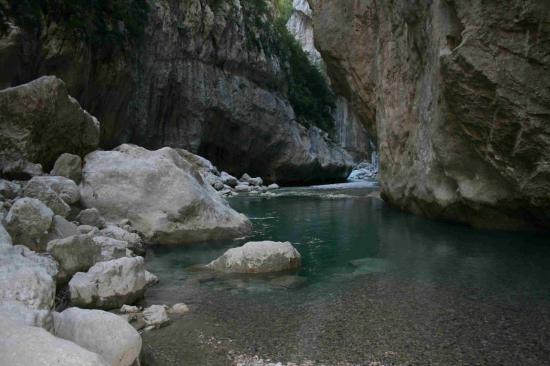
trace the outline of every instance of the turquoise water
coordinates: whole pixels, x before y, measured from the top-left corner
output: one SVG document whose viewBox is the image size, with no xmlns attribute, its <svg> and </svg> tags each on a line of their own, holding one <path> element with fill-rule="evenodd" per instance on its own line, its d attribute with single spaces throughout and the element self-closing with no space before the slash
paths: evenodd
<svg viewBox="0 0 550 366">
<path fill-rule="evenodd" d="M 217 324 L 210 336 L 231 339 L 232 347 L 245 354 L 258 354 L 281 361 L 315 360 L 326 364 L 380 362 L 384 364 L 526 364 L 541 365 L 550 363 L 550 239 L 546 233 L 507 233 L 476 230 L 465 226 L 431 221 L 397 211 L 376 198 L 365 196 L 373 189 L 368 187 L 282 190 L 277 198 L 237 197 L 230 201 L 232 207 L 248 216 L 254 224 L 254 232 L 249 238 L 184 247 L 155 247 L 147 254 L 148 269 L 160 277 L 161 283 L 146 294 L 149 303 L 184 301 L 191 304 L 194 313 L 206 326 Z M 207 263 L 230 248 L 251 240 L 291 241 L 302 255 L 302 267 L 298 272 L 263 276 L 213 276 L 197 270 L 194 265 Z M 177 347 L 168 351 L 165 342 L 177 341 L 179 327 L 190 326 L 183 320 L 155 336 L 156 340 L 162 340 L 165 351 L 175 357 Z"/>
</svg>

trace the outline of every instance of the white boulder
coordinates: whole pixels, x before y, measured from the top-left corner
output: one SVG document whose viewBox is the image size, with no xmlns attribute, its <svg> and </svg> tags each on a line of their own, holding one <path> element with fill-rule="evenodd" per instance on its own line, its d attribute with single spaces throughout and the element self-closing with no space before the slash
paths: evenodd
<svg viewBox="0 0 550 366">
<path fill-rule="evenodd" d="M 231 209 L 223 199 L 204 183 L 194 165 L 172 148 L 163 148 L 155 151 L 151 151 L 137 146 L 124 144 L 112 151 L 96 151 L 86 156 L 81 187 L 81 200 L 85 207 L 96 207 L 108 222 L 117 222 L 126 218 L 130 219 L 136 228 L 144 237 L 147 242 L 162 244 L 176 244 L 240 236 L 249 231 L 252 226 L 245 216 Z"/>
<path fill-rule="evenodd" d="M 5 221 L 7 230 L 15 243 L 25 245 L 32 249 L 40 249 L 42 238 L 47 234 L 47 230 L 50 228 L 54 214 L 52 210 L 48 208 L 45 204 L 38 200 L 33 198 L 25 197 L 15 201 L 7 215 Z"/>
<path fill-rule="evenodd" d="M 137 331 L 122 318 L 114 314 L 100 310 L 86 310 L 73 307 L 65 310 L 61 313 L 54 314 L 54 334 L 58 337 L 71 341 L 88 350 L 96 353 L 103 357 L 111 366 L 130 366 L 138 359 L 140 352 L 142 343 L 141 338 Z"/>
<path fill-rule="evenodd" d="M 70 297 L 73 304 L 77 306 L 110 309 L 118 308 L 125 304 L 131 304 L 142 297 L 146 286 L 145 276 L 144 261 L 142 257 L 124 258 L 98 263 L 91 267 L 86 273 L 80 272 L 75 274 L 69 283 Z"/>
<path fill-rule="evenodd" d="M 79 346 L 74 343 L 54 336 L 44 329 L 36 327 L 23 325 L 18 322 L 4 316 L 0 315 L 0 364 L 8 366 L 48 366 L 52 365 L 59 366 L 107 366 L 109 365 L 102 357 Z"/>
<path fill-rule="evenodd" d="M 299 267 L 301 262 L 301 257 L 299 253 L 290 242 L 260 241 L 262 242 L 249 242 L 240 247 L 229 249 L 220 257 L 208 264 L 206 267 L 218 271 L 230 273 L 255 273 L 276 272 L 295 269 Z"/>
</svg>

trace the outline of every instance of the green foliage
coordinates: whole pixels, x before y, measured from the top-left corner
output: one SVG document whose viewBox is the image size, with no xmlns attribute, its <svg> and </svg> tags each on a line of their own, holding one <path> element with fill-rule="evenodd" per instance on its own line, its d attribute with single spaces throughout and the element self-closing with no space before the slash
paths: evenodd
<svg viewBox="0 0 550 366">
<path fill-rule="evenodd" d="M 248 42 L 248 46 L 261 49 L 268 55 L 275 55 L 282 61 L 288 86 L 288 97 L 299 122 L 305 125 L 315 125 L 332 135 L 334 131 L 334 121 L 332 115 L 332 111 L 335 105 L 335 97 L 318 67 L 312 64 L 299 44 L 285 27 L 292 11 L 292 3 L 288 0 L 276 0 L 275 17 L 272 16 L 267 0 L 241 0 Z"/>
<path fill-rule="evenodd" d="M 34 35 L 39 39 L 47 35 L 50 25 L 54 24 L 62 30 L 62 34 L 70 40 L 76 42 L 82 42 L 90 47 L 95 56 L 101 58 L 110 58 L 116 50 L 123 50 L 127 47 L 131 46 L 141 38 L 148 20 L 149 6 L 147 0 L 0 0 L 0 31 L 5 32 L 7 28 L 7 21 L 12 22 L 17 26 Z"/>
</svg>

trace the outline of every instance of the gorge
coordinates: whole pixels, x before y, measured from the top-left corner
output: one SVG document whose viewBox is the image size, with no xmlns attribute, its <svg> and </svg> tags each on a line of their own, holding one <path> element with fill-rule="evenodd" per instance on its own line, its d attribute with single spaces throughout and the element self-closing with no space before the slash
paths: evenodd
<svg viewBox="0 0 550 366">
<path fill-rule="evenodd" d="M 413 0 L 0 0 L 0 323 L 0 366 L 69 365 L 158 366 L 179 365 L 307 366 L 336 365 L 544 365 L 550 358 L 550 288 L 550 5 L 547 1 Z"/>
</svg>

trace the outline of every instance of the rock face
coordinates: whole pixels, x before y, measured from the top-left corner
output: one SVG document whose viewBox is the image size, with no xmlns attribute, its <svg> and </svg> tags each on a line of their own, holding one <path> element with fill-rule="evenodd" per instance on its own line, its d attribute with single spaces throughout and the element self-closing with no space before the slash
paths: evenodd
<svg viewBox="0 0 550 366">
<path fill-rule="evenodd" d="M 74 343 L 58 338 L 57 338 L 43 329 L 36 327 L 22 325 L 1 315 L 0 320 L 1 325 L 0 330 L 0 353 L 2 357 L 1 363 L 4 365 L 17 366 L 44 365 L 69 366 L 107 366 L 109 365 L 102 357 L 79 346 Z"/>
<path fill-rule="evenodd" d="M 141 348 L 141 337 L 135 329 L 119 316 L 111 313 L 99 310 L 87 310 L 76 308 L 70 308 L 65 310 L 61 313 L 55 314 L 54 319 L 55 328 L 54 334 L 58 337 L 71 341 L 84 348 L 100 355 L 112 366 L 129 366 L 133 364 L 139 356 Z"/>
<path fill-rule="evenodd" d="M 230 273 L 257 273 L 276 272 L 295 269 L 299 267 L 301 262 L 301 257 L 298 251 L 288 242 L 281 242 L 264 241 L 260 242 L 249 242 L 240 247 L 229 249 L 220 257 L 208 264 L 206 267 L 218 271 Z"/>
<path fill-rule="evenodd" d="M 238 175 L 249 172 L 280 183 L 295 182 L 314 182 L 346 179 L 352 163 L 347 153 L 315 130 L 305 128 L 296 122 L 293 110 L 285 96 L 286 89 L 280 59 L 257 46 L 257 35 L 249 31 L 241 0 L 214 2 L 207 0 L 186 0 L 179 2 L 160 0 L 151 5 L 150 22 L 139 50 L 133 50 L 140 64 L 131 64 L 131 58 L 118 57 L 116 62 L 95 66 L 86 47 L 75 47 L 52 39 L 44 44 L 38 75 L 53 74 L 66 81 L 70 91 L 86 109 L 98 117 L 102 124 L 102 144 L 108 149 L 129 142 L 150 148 L 172 147 L 183 148 L 207 157 L 222 169 Z M 5 42 L 11 44 L 2 51 L 6 58 L 18 60 L 8 65 L 6 73 L 0 72 L 0 85 L 12 85 L 33 77 L 25 66 L 31 63 L 29 55 L 15 51 L 31 48 L 24 42 L 27 37 L 15 28 Z M 47 51 L 52 49 L 57 51 L 54 58 Z"/>
<path fill-rule="evenodd" d="M 47 206 L 37 199 L 27 197 L 16 200 L 8 213 L 5 220 L 6 224 L 6 228 L 15 243 L 27 246 L 32 249 L 40 249 L 43 245 L 42 241 L 51 225 L 54 214 Z"/>
<path fill-rule="evenodd" d="M 550 228 L 550 89 L 549 57 L 548 53 L 550 4 L 543 0 L 523 1 L 520 7 L 510 2 L 456 1 L 361 1 L 351 2 L 310 0 L 313 10 L 316 44 L 323 57 L 334 88 L 349 100 L 372 134 L 376 134 L 380 155 L 380 179 L 383 199 L 398 207 L 424 216 L 468 223 L 477 226 L 511 229 L 532 226 Z"/>
<path fill-rule="evenodd" d="M 144 261 L 142 257 L 138 257 L 128 258 L 126 257 L 110 261 L 97 263 L 85 273 L 81 272 L 76 273 L 69 283 L 70 295 L 71 301 L 75 306 L 109 309 L 118 308 L 125 304 L 130 304 L 142 297 L 146 284 L 145 276 Z"/>
<path fill-rule="evenodd" d="M 95 149 L 99 142 L 99 124 L 97 120 L 82 109 L 76 100 L 69 96 L 65 84 L 55 77 L 49 76 L 40 78 L 32 82 L 0 91 L 0 164 L 4 166 L 13 161 L 21 159 L 40 164 L 47 168 L 52 166 L 59 155 L 64 152 L 68 152 L 83 155 Z"/>
<path fill-rule="evenodd" d="M 244 215 L 239 214 L 229 207 L 226 202 L 215 194 L 214 190 L 206 185 L 195 168 L 174 149 L 166 148 L 154 151 L 131 145 L 122 145 L 113 151 L 97 151 L 86 156 L 81 187 L 81 198 L 84 206 L 97 208 L 107 221 L 117 222 L 125 218 L 130 219 L 136 229 L 140 231 L 147 242 L 162 244 L 176 244 L 240 236 L 250 230 L 251 225 Z"/>
</svg>

